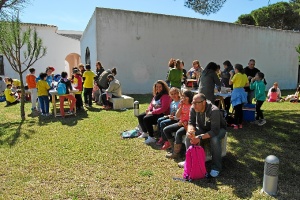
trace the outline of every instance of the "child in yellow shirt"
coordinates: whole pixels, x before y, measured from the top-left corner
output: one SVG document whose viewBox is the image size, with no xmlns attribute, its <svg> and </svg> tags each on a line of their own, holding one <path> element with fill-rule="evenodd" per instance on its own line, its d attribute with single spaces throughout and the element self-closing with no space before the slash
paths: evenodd
<svg viewBox="0 0 300 200">
<path fill-rule="evenodd" d="M 7 106 L 12 105 L 19 103 L 19 101 L 15 99 L 15 92 L 12 92 L 11 87 L 12 89 L 12 84 L 8 84 L 6 89 L 5 89 L 4 93 L 6 100 L 6 102 Z"/>
<path fill-rule="evenodd" d="M 49 104 L 48 91 L 50 88 L 46 80 L 47 76 L 47 74 L 45 73 L 41 73 L 39 77 L 41 79 L 37 82 L 38 96 L 40 107 L 42 111 L 42 116 L 50 116 L 49 111 Z"/>
</svg>

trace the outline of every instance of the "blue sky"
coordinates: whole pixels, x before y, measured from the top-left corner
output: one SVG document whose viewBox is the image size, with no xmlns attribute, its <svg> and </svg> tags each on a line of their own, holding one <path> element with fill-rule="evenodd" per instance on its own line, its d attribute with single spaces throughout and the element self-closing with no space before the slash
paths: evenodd
<svg viewBox="0 0 300 200">
<path fill-rule="evenodd" d="M 20 14 L 21 21 L 27 23 L 37 23 L 53 25 L 57 26 L 59 30 L 76 30 L 83 31 L 85 28 L 96 7 L 130 10 L 136 11 L 156 13 L 189 17 L 195 18 L 229 22 L 235 22 L 240 15 L 249 13 L 253 10 L 268 5 L 268 0 L 227 0 L 223 8 L 217 13 L 206 16 L 196 13 L 192 10 L 184 7 L 184 0 L 30 0 L 32 1 Z M 283 0 L 270 0 L 270 3 L 275 3 Z"/>
</svg>

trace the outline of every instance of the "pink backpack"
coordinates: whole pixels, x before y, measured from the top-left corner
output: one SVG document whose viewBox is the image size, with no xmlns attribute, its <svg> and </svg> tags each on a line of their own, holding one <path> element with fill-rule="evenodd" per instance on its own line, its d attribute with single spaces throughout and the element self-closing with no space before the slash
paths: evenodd
<svg viewBox="0 0 300 200">
<path fill-rule="evenodd" d="M 207 174 L 205 163 L 206 158 L 204 149 L 201 146 L 191 145 L 188 149 L 186 153 L 186 160 L 184 165 L 184 169 L 183 178 L 187 180 L 193 180 L 205 178 Z"/>
</svg>

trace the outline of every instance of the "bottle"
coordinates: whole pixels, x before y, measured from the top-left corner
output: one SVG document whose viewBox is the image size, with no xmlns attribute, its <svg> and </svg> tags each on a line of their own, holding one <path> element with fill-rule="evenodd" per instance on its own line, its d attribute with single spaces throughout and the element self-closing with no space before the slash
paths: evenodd
<svg viewBox="0 0 300 200">
<path fill-rule="evenodd" d="M 139 101 L 134 101 L 133 105 L 134 111 L 134 115 L 137 117 L 139 114 Z"/>
</svg>

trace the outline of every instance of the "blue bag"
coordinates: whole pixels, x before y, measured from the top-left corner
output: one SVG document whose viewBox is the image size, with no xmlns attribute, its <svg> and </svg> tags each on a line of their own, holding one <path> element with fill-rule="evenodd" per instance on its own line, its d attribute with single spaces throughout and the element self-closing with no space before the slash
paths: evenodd
<svg viewBox="0 0 300 200">
<path fill-rule="evenodd" d="M 58 95 L 62 95 L 66 94 L 66 84 L 62 83 L 63 82 L 59 82 L 57 86 L 57 91 Z"/>
</svg>

